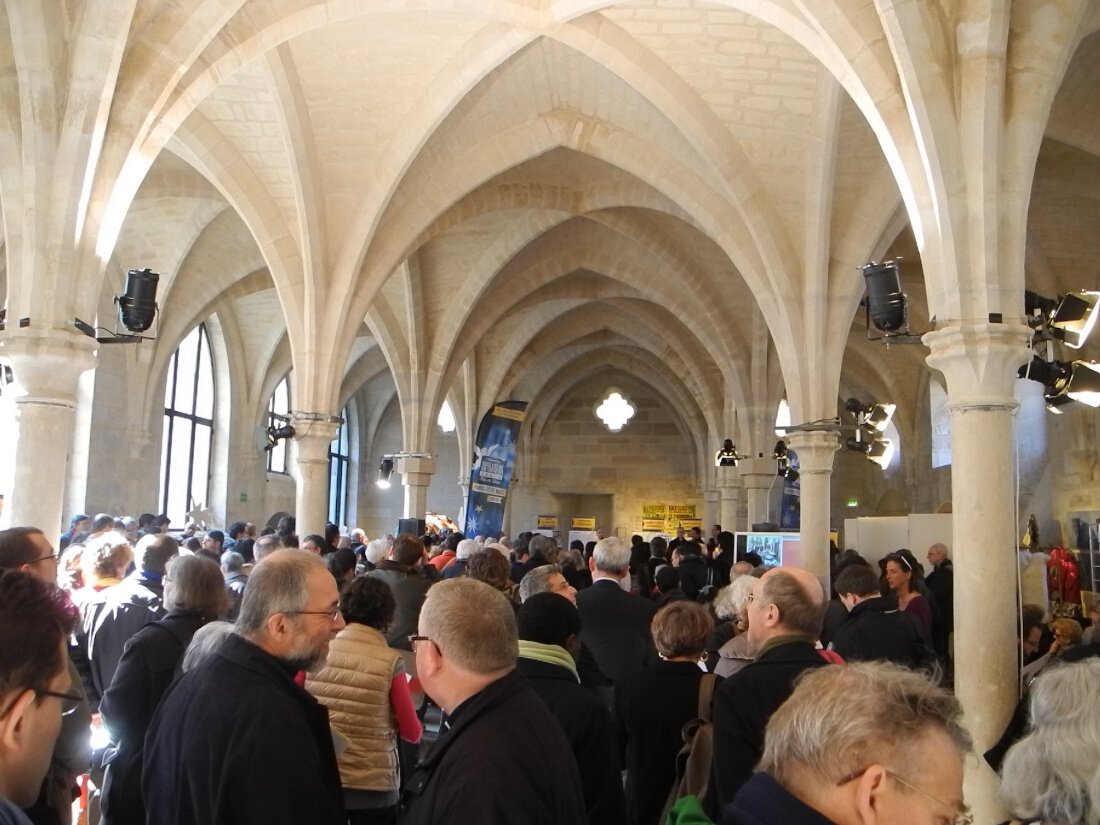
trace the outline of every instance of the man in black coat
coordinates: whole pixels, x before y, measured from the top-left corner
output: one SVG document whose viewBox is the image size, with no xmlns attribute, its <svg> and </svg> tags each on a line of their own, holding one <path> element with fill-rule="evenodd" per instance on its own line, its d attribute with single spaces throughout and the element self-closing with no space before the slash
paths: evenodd
<svg viewBox="0 0 1100 825">
<path fill-rule="evenodd" d="M 651 600 L 624 591 L 620 584 L 628 574 L 631 550 L 620 538 L 612 536 L 598 541 L 589 562 L 594 584 L 577 593 L 576 600 L 582 623 L 581 639 L 592 652 L 601 671 L 614 682 L 658 661 L 650 629 L 655 607 Z"/>
<path fill-rule="evenodd" d="M 568 598 L 551 592 L 541 592 L 527 598 L 518 611 L 519 653 L 517 669 L 546 704 L 562 726 L 576 759 L 581 778 L 589 825 L 626 825 L 625 801 L 612 721 L 608 710 L 595 693 L 582 685 L 576 663 L 581 648 L 580 637 L 581 621 L 578 611 Z"/>
<path fill-rule="evenodd" d="M 935 599 L 936 611 L 933 620 L 932 639 L 937 655 L 946 662 L 949 650 L 949 639 L 953 629 L 953 566 L 948 554 L 947 547 L 941 543 L 935 543 L 928 548 L 927 557 L 932 570 L 924 580 Z"/>
<path fill-rule="evenodd" d="M 516 669 L 518 646 L 515 613 L 503 593 L 478 580 L 463 577 L 440 582 L 429 591 L 419 618 L 419 632 L 413 638 L 417 672 L 425 692 L 440 706 L 447 718 L 444 732 L 430 747 L 404 785 L 398 819 L 399 825 L 470 825 L 477 822 L 498 825 L 574 825 L 587 821 L 581 783 L 575 759 L 559 722 Z"/>
<path fill-rule="evenodd" d="M 933 651 L 921 636 L 914 621 L 899 609 L 895 596 L 880 596 L 879 576 L 868 566 L 853 564 L 845 568 L 837 575 L 834 585 L 840 600 L 849 611 L 848 619 L 837 629 L 830 646 L 847 661 L 886 660 L 914 669 L 934 666 L 935 658 Z"/>
<path fill-rule="evenodd" d="M 724 681 L 716 692 L 714 714 L 714 749 L 712 779 L 708 793 L 708 807 L 714 818 L 751 776 L 763 752 L 765 728 L 770 717 L 790 697 L 795 679 L 807 669 L 825 666 L 827 662 L 814 647 L 820 631 L 826 603 L 824 590 L 816 577 L 808 571 L 791 567 L 771 569 L 755 582 L 747 610 L 749 643 L 758 651 L 756 660 Z"/>
<path fill-rule="evenodd" d="M 266 557 L 252 572 L 236 627 L 212 656 L 175 682 L 156 711 L 145 744 L 142 785 L 149 822 L 159 825 L 194 825 L 198 823 L 246 825 L 344 825 L 346 818 L 327 710 L 294 681 L 296 673 L 324 663 L 330 641 L 345 624 L 338 610 L 339 595 L 334 579 L 318 556 L 296 550 L 279 550 Z"/>
</svg>

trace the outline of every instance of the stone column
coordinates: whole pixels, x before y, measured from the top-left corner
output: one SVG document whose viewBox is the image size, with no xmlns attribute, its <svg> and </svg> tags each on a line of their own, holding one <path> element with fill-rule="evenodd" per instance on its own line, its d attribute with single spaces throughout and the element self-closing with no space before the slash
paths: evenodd
<svg viewBox="0 0 1100 825">
<path fill-rule="evenodd" d="M 18 335 L 18 330 L 0 342 L 0 354 L 11 363 L 17 387 L 15 410 L 17 428 L 13 482 L 10 505 L 5 508 L 5 522 L 13 526 L 35 526 L 43 530 L 52 543 L 56 541 L 65 518 L 62 509 L 68 472 L 68 462 L 81 374 L 95 367 L 94 340 L 82 334 L 60 330 L 53 330 L 42 336 Z"/>
<path fill-rule="evenodd" d="M 931 351 L 926 362 L 945 376 L 951 425 L 953 532 L 952 540 L 955 592 L 961 594 L 955 605 L 955 693 L 964 708 L 965 720 L 979 755 L 997 741 L 1017 701 L 1016 611 L 1016 548 L 1019 529 L 1014 501 L 1013 412 L 1017 405 L 1013 391 L 1017 368 L 1029 360 L 1031 333 L 1024 325 L 974 324 L 944 328 L 928 333 L 922 339 Z M 968 760 L 964 792 L 978 822 L 995 822 L 1006 818 L 996 798 L 997 775 L 979 758 Z M 926 548 L 911 548 L 920 557 Z"/>
<path fill-rule="evenodd" d="M 402 477 L 402 483 L 405 489 L 403 518 L 424 518 L 427 508 L 427 496 L 428 488 L 435 471 L 436 467 L 434 458 L 412 457 L 397 458 L 396 470 Z"/>
<path fill-rule="evenodd" d="M 309 413 L 291 413 L 290 424 L 295 429 L 297 482 L 296 489 L 296 522 L 298 535 L 318 534 L 323 535 L 328 513 L 329 459 L 330 446 L 339 429 L 339 418 L 325 414 Z"/>
<path fill-rule="evenodd" d="M 719 471 L 720 475 L 719 484 L 719 522 L 724 530 L 734 532 L 739 529 L 737 517 L 739 508 L 739 501 L 742 489 L 738 484 L 736 478 L 732 477 L 734 471 L 730 468 L 721 468 Z M 721 477 L 722 471 L 727 471 L 727 477 Z"/>
<path fill-rule="evenodd" d="M 833 431 L 806 431 L 788 433 L 788 444 L 797 454 L 799 463 L 800 513 L 800 527 L 802 566 L 820 578 L 828 593 L 830 569 L 829 536 L 831 526 L 831 475 L 835 453 L 839 447 L 838 434 Z"/>
<path fill-rule="evenodd" d="M 710 535 L 710 531 L 712 524 L 720 522 L 719 511 L 720 494 L 719 489 L 704 489 L 704 498 L 703 511 L 701 515 L 702 525 L 702 534 L 705 541 Z"/>
<path fill-rule="evenodd" d="M 776 482 L 776 461 L 771 458 L 750 458 L 740 462 L 738 466 L 747 496 L 747 513 L 746 524 L 740 529 L 749 530 L 754 523 L 770 521 L 769 506 L 770 489 Z"/>
</svg>

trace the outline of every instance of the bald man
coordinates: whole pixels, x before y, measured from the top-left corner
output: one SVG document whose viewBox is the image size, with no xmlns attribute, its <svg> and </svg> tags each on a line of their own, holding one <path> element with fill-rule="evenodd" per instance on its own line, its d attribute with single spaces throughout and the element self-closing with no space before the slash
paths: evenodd
<svg viewBox="0 0 1100 825">
<path fill-rule="evenodd" d="M 714 719 L 715 747 L 708 805 L 714 818 L 750 777 L 763 752 L 765 728 L 771 716 L 792 693 L 794 681 L 805 670 L 824 666 L 828 663 L 814 646 L 820 633 L 826 605 L 825 593 L 818 579 L 808 571 L 790 567 L 771 569 L 754 583 L 747 611 L 749 645 L 758 651 L 756 660 L 723 682 L 715 694 Z"/>
</svg>

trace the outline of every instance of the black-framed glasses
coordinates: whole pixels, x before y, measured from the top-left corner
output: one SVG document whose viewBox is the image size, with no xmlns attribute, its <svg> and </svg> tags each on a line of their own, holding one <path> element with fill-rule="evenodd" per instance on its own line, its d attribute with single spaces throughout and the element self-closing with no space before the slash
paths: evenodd
<svg viewBox="0 0 1100 825">
<path fill-rule="evenodd" d="M 316 615 L 328 617 L 331 622 L 335 622 L 341 614 L 339 607 L 333 609 L 320 611 L 302 610 L 283 611 L 287 615 Z"/>
<path fill-rule="evenodd" d="M 58 698 L 60 700 L 62 716 L 67 716 L 73 713 L 83 700 L 82 694 L 71 692 L 60 692 L 42 689 L 36 689 L 35 692 L 37 696 L 50 696 Z"/>
<path fill-rule="evenodd" d="M 973 825 L 973 816 L 965 805 L 959 806 L 953 805 L 930 794 L 914 785 L 893 771 L 886 768 L 885 774 L 892 779 L 907 789 L 920 795 L 939 806 L 954 812 L 952 821 L 954 825 Z M 836 783 L 837 788 L 856 780 L 866 772 L 868 768 L 863 768 L 844 777 Z"/>
<path fill-rule="evenodd" d="M 417 641 L 432 641 L 429 637 L 416 634 L 409 634 L 407 638 L 410 645 L 410 649 L 415 652 Z"/>
</svg>

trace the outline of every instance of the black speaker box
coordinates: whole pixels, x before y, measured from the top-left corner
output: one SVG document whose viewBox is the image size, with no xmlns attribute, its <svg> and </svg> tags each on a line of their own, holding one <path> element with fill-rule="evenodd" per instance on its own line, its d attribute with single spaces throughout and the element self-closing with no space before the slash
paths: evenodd
<svg viewBox="0 0 1100 825">
<path fill-rule="evenodd" d="M 398 534 L 408 533 L 417 536 L 423 535 L 426 531 L 426 524 L 424 519 L 399 519 L 397 530 Z"/>
</svg>

